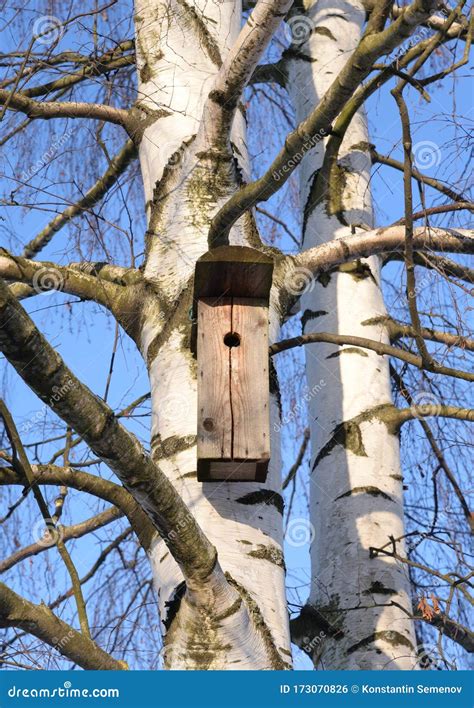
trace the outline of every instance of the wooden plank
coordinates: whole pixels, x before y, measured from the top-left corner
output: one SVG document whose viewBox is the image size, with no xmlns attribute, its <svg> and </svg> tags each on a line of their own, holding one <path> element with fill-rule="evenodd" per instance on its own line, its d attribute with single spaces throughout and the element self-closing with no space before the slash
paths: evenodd
<svg viewBox="0 0 474 708">
<path fill-rule="evenodd" d="M 222 246 L 209 251 L 199 258 L 196 264 L 194 286 L 194 298 L 196 303 L 199 298 L 219 297 L 251 297 L 268 299 L 272 283 L 273 261 L 269 256 L 255 249 L 238 246 Z"/>
<path fill-rule="evenodd" d="M 218 304 L 212 299 L 199 299 L 198 310 L 198 342 L 197 351 L 198 383 L 198 428 L 197 432 L 198 458 L 205 460 L 231 458 L 232 450 L 232 421 L 229 380 L 230 354 L 229 348 L 224 344 L 224 338 L 231 326 L 232 299 L 222 299 Z"/>
<path fill-rule="evenodd" d="M 217 302 L 226 297 L 248 297 L 265 299 L 268 304 L 272 284 L 273 268 L 273 259 L 260 251 L 248 247 L 236 246 L 221 246 L 203 254 L 196 263 L 194 279 L 193 304 L 192 314 L 193 322 L 191 333 L 191 350 L 195 355 L 197 346 L 197 304 L 200 299 L 213 298 Z"/>
<path fill-rule="evenodd" d="M 231 349 L 231 401 L 233 425 L 233 443 L 232 456 L 234 460 L 268 460 L 270 455 L 269 390 L 268 320 L 268 307 L 265 299 L 234 298 L 232 305 L 232 330 L 240 334 L 240 345 Z"/>
<path fill-rule="evenodd" d="M 266 299 L 244 298 L 225 298 L 217 301 L 212 298 L 203 298 L 198 301 L 198 344 L 197 348 L 198 382 L 198 477 L 201 481 L 210 480 L 247 481 L 251 480 L 264 481 L 270 456 L 268 347 L 268 308 Z"/>
</svg>

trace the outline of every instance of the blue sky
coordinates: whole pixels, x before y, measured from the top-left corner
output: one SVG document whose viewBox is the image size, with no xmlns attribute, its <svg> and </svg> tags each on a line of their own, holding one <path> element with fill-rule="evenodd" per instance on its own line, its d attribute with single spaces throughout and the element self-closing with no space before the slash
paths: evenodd
<svg viewBox="0 0 474 708">
<path fill-rule="evenodd" d="M 473 186 L 469 171 L 469 136 L 472 132 L 473 103 L 472 86 L 467 79 L 469 65 L 459 71 L 462 78 L 449 77 L 444 84 L 430 87 L 431 103 L 426 104 L 412 88 L 408 89 L 413 127 L 414 153 L 421 144 L 420 162 L 427 153 L 428 163 L 424 172 L 458 186 L 458 191 L 466 191 Z M 39 173 L 34 184 L 49 184 L 37 201 L 48 202 L 48 213 L 32 208 L 3 208 L 0 226 L 0 244 L 15 253 L 48 222 L 55 210 L 61 210 L 77 193 L 75 186 L 68 184 L 74 166 L 81 157 L 76 130 L 91 130 L 90 145 L 95 139 L 92 126 L 72 128 L 63 121 L 55 121 L 55 126 L 35 124 L 36 136 L 23 151 L 4 148 L 4 167 L 1 171 L 2 197 L 7 200 L 19 176 L 44 155 L 45 146 L 51 143 L 51 131 L 58 137 L 71 130 L 64 148 L 73 153 L 63 161 L 61 149 Z M 116 329 L 111 317 L 94 304 L 80 302 L 68 295 L 46 293 L 25 301 L 24 305 L 42 331 L 78 377 L 99 395 L 104 395 Z M 10 407 L 20 430 L 28 427 L 24 442 L 36 442 L 51 434 L 54 417 L 49 413 L 42 418 L 43 405 L 12 370 L 2 362 L 3 396 Z M 108 400 L 113 409 L 119 409 L 148 390 L 146 369 L 132 342 L 121 330 Z M 399 118 L 394 101 L 389 92 L 390 84 L 371 98 L 367 105 L 371 137 L 380 152 L 402 159 Z M 402 173 L 377 165 L 372 181 L 377 225 L 388 224 L 403 216 Z M 283 378 L 284 410 L 288 411 L 301 396 L 303 351 L 297 350 L 280 356 L 278 366 Z M 255 173 L 261 174 L 284 139 L 282 121 L 275 123 L 270 140 L 260 133 L 250 139 L 251 149 L 258 158 L 255 162 Z M 41 253 L 41 259 L 65 263 L 79 259 L 74 245 L 77 232 L 67 225 Z M 73 556 L 80 574 L 84 574 L 112 534 L 109 529 L 73 545 Z M 300 226 L 297 209 L 292 206 L 295 180 L 286 189 L 286 202 L 279 193 L 263 206 L 285 220 L 292 233 L 300 236 Z M 294 461 L 301 443 L 301 429 L 306 425 L 303 415 L 286 425 L 283 436 L 283 472 L 287 471 Z M 301 584 L 309 575 L 308 548 L 286 548 L 289 585 Z M 71 493 L 66 505 L 63 522 L 67 524 L 88 517 L 97 506 L 77 493 Z M 393 264 L 384 269 L 387 299 L 399 308 L 403 305 L 396 293 L 401 289 L 402 266 Z M 293 513 L 295 517 L 307 515 L 308 454 L 299 475 Z M 132 218 L 137 254 L 141 251 L 145 225 L 139 199 L 134 201 Z M 108 218 L 114 218 L 124 231 L 130 231 L 130 219 L 118 197 L 103 213 Z M 22 542 L 30 543 L 28 526 L 36 521 L 33 510 L 31 516 L 13 517 L 6 528 L 13 535 L 16 523 L 23 532 Z M 126 423 L 148 446 L 150 418 L 141 417 Z M 119 231 L 111 229 L 107 236 L 116 239 L 118 261 L 127 264 L 126 238 Z M 446 215 L 431 219 L 434 225 L 467 224 L 466 212 L 461 217 Z M 451 289 L 440 284 L 439 302 L 444 303 L 450 315 L 454 312 Z M 275 228 L 276 244 L 288 251 L 294 250 L 294 245 L 283 230 Z M 23 566 L 50 574 L 49 562 L 43 558 Z M 13 584 L 24 592 L 28 589 L 28 577 L 12 573 Z M 299 330 L 298 315 L 284 327 L 282 339 Z M 117 131 L 105 129 L 106 140 L 111 149 L 118 144 Z M 264 101 L 251 109 L 251 115 L 260 120 L 266 108 Z M 102 155 L 91 166 L 91 173 L 100 173 L 105 163 Z M 269 235 L 271 223 L 259 214 L 258 220 L 264 234 Z M 426 194 L 427 204 L 440 203 L 440 197 L 428 188 Z M 85 247 L 89 257 L 104 258 L 101 248 Z M 42 450 L 44 460 L 58 448 L 50 444 Z M 296 668 L 309 668 L 306 659 L 298 655 Z M 44 492 L 51 501 L 57 493 L 51 487 Z M 106 467 L 101 465 L 99 474 L 112 477 Z M 434 297 L 429 287 L 420 301 Z M 459 397 L 468 396 L 464 387 L 458 386 Z M 44 599 L 55 599 L 55 587 Z M 404 463 L 412 466 L 412 450 Z M 76 35 L 74 40 L 79 46 L 85 39 Z M 55 574 L 56 580 L 65 574 L 61 569 Z M 456 144 L 464 146 L 459 155 L 456 151 Z M 76 460 L 85 452 L 78 448 Z M 83 132 L 80 139 L 87 142 L 87 134 Z M 35 448 L 29 448 L 32 462 Z M 45 556 L 56 553 L 53 548 Z M 21 494 L 18 487 L 13 496 Z M 19 202 L 24 193 L 19 190 Z"/>
</svg>

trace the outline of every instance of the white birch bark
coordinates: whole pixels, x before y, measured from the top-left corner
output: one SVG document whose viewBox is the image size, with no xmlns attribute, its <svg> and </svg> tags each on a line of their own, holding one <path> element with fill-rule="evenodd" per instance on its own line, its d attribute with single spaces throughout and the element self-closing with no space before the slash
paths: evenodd
<svg viewBox="0 0 474 708">
<path fill-rule="evenodd" d="M 311 427 L 312 459 L 310 516 L 315 534 L 311 549 L 312 585 L 308 603 L 319 611 L 328 623 L 323 643 L 308 635 L 300 637 L 300 643 L 311 649 L 316 664 L 325 669 L 413 669 L 414 629 L 403 611 L 389 603 L 393 600 L 406 609 L 411 608 L 407 570 L 386 557 L 370 558 L 369 548 L 384 546 L 392 535 L 397 538 L 403 534 L 402 482 L 398 439 L 376 415 L 377 408 L 391 403 L 388 359 L 367 350 L 323 344 L 305 346 L 309 389 L 314 382 L 325 381 L 309 404 Z M 299 38 L 287 54 L 288 86 L 299 123 L 315 107 L 357 44 L 366 15 L 360 0 L 305 0 L 304 7 L 294 11 L 293 27 L 299 27 Z M 337 214 L 324 200 L 317 205 L 311 204 L 311 186 L 322 161 L 321 145 L 314 148 L 303 160 L 301 171 L 301 201 L 305 205 L 304 244 L 306 248 L 349 234 L 352 226 L 371 227 L 373 219 L 369 181 L 370 162 L 365 146 L 368 141 L 366 116 L 359 111 L 347 132 L 339 154 L 338 184 L 332 185 L 341 198 Z M 363 324 L 368 320 L 385 314 L 378 258 L 374 257 L 343 268 L 314 283 L 309 283 L 302 301 L 304 333 L 322 331 L 363 336 L 380 341 L 388 341 L 386 333 L 380 326 Z"/>
<path fill-rule="evenodd" d="M 279 439 L 272 440 L 272 459 L 266 484 L 198 483 L 196 476 L 196 364 L 189 347 L 192 278 L 196 259 L 208 250 L 207 234 L 213 214 L 246 176 L 245 124 L 241 110 L 237 113 L 232 138 L 232 153 L 227 144 L 206 152 L 199 134 L 203 105 L 222 60 L 240 31 L 241 3 L 200 0 L 136 0 L 136 19 L 140 109 L 145 130 L 140 145 L 140 161 L 145 189 L 149 227 L 145 276 L 156 294 L 162 317 L 150 306 L 142 324 L 142 353 L 148 363 L 152 394 L 152 448 L 155 457 L 218 552 L 219 565 L 227 575 L 229 583 L 217 569 L 208 588 L 189 588 L 184 600 L 178 600 L 183 591 L 183 576 L 161 539 L 155 542 L 150 555 L 164 629 L 164 665 L 171 669 L 254 669 L 289 668 L 291 660 L 282 545 Z M 231 232 L 230 243 L 254 245 L 251 217 L 243 219 Z M 270 315 L 272 339 L 276 338 L 281 315 L 273 304 Z M 273 395 L 271 408 L 272 426 L 279 410 Z"/>
</svg>

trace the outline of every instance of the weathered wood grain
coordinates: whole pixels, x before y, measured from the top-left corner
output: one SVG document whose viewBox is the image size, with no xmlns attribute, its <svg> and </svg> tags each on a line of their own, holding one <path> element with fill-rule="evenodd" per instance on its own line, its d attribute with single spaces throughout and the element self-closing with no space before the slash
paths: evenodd
<svg viewBox="0 0 474 708">
<path fill-rule="evenodd" d="M 198 383 L 198 477 L 201 481 L 210 480 L 249 480 L 264 481 L 270 456 L 268 346 L 268 300 L 260 298 L 200 298 L 198 302 L 198 332 L 197 347 Z"/>
</svg>

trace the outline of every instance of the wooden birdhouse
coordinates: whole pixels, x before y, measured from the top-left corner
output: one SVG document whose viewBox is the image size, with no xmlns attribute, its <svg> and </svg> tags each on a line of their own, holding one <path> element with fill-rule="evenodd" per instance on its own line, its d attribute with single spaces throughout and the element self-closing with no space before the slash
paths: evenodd
<svg viewBox="0 0 474 708">
<path fill-rule="evenodd" d="M 207 252 L 196 262 L 194 296 L 195 342 L 198 372 L 197 474 L 200 481 L 265 481 L 270 457 L 268 314 L 273 265 L 270 258 L 251 248 L 236 246 L 222 246 Z"/>
</svg>

